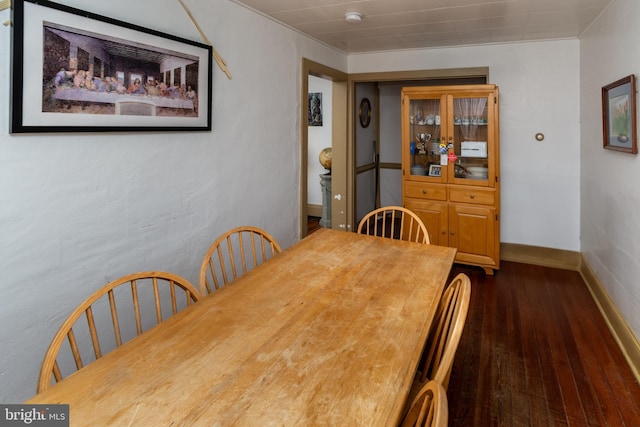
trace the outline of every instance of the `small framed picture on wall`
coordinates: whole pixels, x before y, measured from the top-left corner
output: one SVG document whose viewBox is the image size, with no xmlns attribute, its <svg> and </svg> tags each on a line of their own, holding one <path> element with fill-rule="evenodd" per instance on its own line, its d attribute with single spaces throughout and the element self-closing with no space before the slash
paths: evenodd
<svg viewBox="0 0 640 427">
<path fill-rule="evenodd" d="M 322 126 L 323 124 L 322 98 L 322 93 L 309 93 L 308 110 L 308 126 Z"/>
<path fill-rule="evenodd" d="M 603 141 L 603 147 L 607 149 L 637 154 L 636 103 L 635 75 L 629 75 L 602 88 Z"/>
</svg>

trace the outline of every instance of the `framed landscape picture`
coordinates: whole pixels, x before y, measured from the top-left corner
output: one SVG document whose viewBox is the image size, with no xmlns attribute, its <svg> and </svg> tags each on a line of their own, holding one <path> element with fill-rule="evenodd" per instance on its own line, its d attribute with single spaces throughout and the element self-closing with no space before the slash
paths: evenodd
<svg viewBox="0 0 640 427">
<path fill-rule="evenodd" d="M 636 103 L 635 75 L 629 75 L 602 88 L 603 136 L 603 145 L 605 149 L 620 151 L 637 154 Z"/>
<path fill-rule="evenodd" d="M 139 131 L 198 131 L 211 130 L 212 76 L 212 47 L 210 46 L 48 1 L 14 0 L 12 44 L 12 104 L 10 128 L 12 133 L 43 132 Z"/>
</svg>

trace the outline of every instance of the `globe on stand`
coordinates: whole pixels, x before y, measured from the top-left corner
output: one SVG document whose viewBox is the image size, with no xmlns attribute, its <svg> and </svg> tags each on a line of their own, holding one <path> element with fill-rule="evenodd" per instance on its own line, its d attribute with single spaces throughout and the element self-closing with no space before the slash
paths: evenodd
<svg viewBox="0 0 640 427">
<path fill-rule="evenodd" d="M 330 170 L 329 172 L 320 175 L 320 182 L 322 193 L 322 216 L 319 222 L 320 226 L 324 228 L 332 228 L 331 210 L 332 192 L 331 184 L 332 150 L 331 146 L 322 150 L 319 155 L 319 161 L 323 168 Z"/>
<path fill-rule="evenodd" d="M 321 165 L 322 166 L 330 171 L 331 171 L 332 163 L 332 149 L 331 147 L 327 147 L 322 150 L 319 155 L 319 161 Z"/>
</svg>

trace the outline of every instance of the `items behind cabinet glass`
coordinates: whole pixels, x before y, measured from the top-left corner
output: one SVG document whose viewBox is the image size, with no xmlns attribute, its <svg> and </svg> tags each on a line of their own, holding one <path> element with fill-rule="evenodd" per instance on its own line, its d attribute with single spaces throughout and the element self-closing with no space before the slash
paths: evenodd
<svg viewBox="0 0 640 427">
<path fill-rule="evenodd" d="M 462 141 L 461 144 L 461 157 L 468 157 L 487 158 L 487 145 L 486 141 Z"/>
</svg>

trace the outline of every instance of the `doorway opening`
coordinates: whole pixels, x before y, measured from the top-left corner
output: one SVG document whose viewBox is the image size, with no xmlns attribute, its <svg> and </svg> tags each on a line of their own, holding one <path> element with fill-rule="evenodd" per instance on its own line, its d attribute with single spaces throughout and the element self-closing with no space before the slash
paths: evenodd
<svg viewBox="0 0 640 427">
<path fill-rule="evenodd" d="M 312 178 L 308 170 L 309 162 L 319 161 L 309 157 L 309 116 L 308 112 L 309 76 L 314 76 L 331 81 L 331 143 L 332 151 L 331 228 L 347 231 L 355 231 L 362 212 L 358 215 L 356 203 L 359 189 L 371 193 L 371 188 L 375 188 L 375 207 L 394 203 L 393 194 L 400 205 L 402 192 L 401 186 L 400 135 L 400 91 L 403 86 L 449 85 L 456 84 L 483 84 L 489 82 L 489 67 L 482 67 L 409 71 L 348 74 L 304 58 L 302 62 L 301 94 L 301 139 L 300 204 L 299 227 L 300 239 L 305 238 L 313 224 L 308 220 L 317 221 L 316 212 L 309 219 L 308 181 Z M 359 112 L 362 100 L 355 87 L 363 84 L 373 85 L 375 89 L 374 99 L 369 99 L 373 136 L 368 136 L 364 142 L 357 142 L 357 128 L 362 126 L 359 120 Z M 371 151 L 375 145 L 375 152 L 356 157 L 357 143 L 367 145 Z M 397 116 L 395 122 L 386 119 L 387 109 Z M 397 100 L 397 107 L 387 103 L 386 98 Z M 397 96 L 392 94 L 397 89 Z"/>
<path fill-rule="evenodd" d="M 349 157 L 354 160 L 351 169 L 352 197 L 350 201 L 352 214 L 351 223 L 356 225 L 364 215 L 377 207 L 395 205 L 402 206 L 401 129 L 401 87 L 477 84 L 486 84 L 489 79 L 489 67 L 401 72 L 349 74 L 349 91 L 354 95 L 349 107 L 352 114 L 354 127 L 348 143 Z M 371 98 L 371 120 L 372 126 L 368 129 L 359 122 L 360 106 L 365 98 Z"/>
<path fill-rule="evenodd" d="M 310 80 L 321 80 L 326 83 L 322 86 L 327 93 L 323 96 L 322 111 L 322 123 L 325 142 L 323 148 L 332 147 L 331 192 L 330 198 L 331 204 L 331 228 L 342 229 L 347 217 L 347 159 L 346 155 L 347 135 L 347 74 L 304 58 L 302 62 L 301 113 L 301 163 L 300 180 L 300 225 L 299 230 L 301 239 L 319 227 L 320 213 L 316 194 L 310 196 L 309 188 L 315 190 L 320 188 L 320 179 L 318 175 L 318 168 L 323 172 L 327 172 L 317 167 L 319 160 L 315 150 L 310 157 L 309 136 L 310 132 L 309 109 Z M 318 123 L 316 118 L 313 124 Z"/>
</svg>

